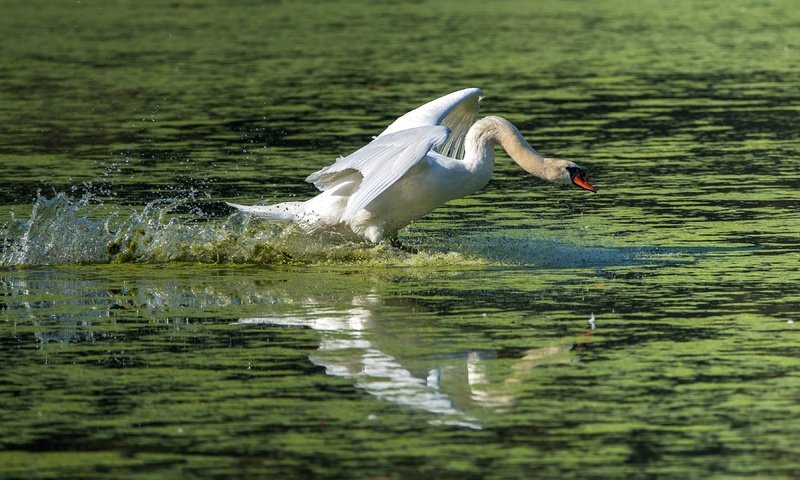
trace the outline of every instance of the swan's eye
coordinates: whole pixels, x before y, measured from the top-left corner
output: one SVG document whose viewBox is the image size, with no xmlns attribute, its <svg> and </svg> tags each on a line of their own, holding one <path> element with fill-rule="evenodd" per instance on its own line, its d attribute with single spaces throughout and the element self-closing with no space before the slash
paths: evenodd
<svg viewBox="0 0 800 480">
<path fill-rule="evenodd" d="M 572 179 L 577 175 L 581 175 L 582 177 L 583 173 L 582 171 L 579 167 L 573 166 L 572 166 L 565 167 L 569 174 L 571 179 Z"/>
</svg>

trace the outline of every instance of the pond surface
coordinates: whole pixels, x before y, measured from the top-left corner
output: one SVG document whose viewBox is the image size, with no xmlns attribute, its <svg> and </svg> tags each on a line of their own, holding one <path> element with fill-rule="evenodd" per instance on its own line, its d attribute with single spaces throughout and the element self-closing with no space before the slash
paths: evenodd
<svg viewBox="0 0 800 480">
<path fill-rule="evenodd" d="M 8 478 L 475 478 L 797 478 L 800 474 L 800 169 L 800 11 L 792 1 L 426 2 L 231 2 L 197 1 L 7 2 L 0 23 L 5 45 L 0 54 L 0 477 Z M 222 202 L 265 203 L 308 198 L 314 191 L 302 178 L 359 147 L 406 110 L 467 85 L 484 88 L 483 113 L 507 116 L 541 152 L 581 162 L 598 194 L 555 187 L 527 177 L 501 153 L 492 182 L 478 194 L 449 204 L 400 232 L 401 241 L 420 250 L 412 255 L 383 245 L 330 244 L 232 212 Z"/>
</svg>

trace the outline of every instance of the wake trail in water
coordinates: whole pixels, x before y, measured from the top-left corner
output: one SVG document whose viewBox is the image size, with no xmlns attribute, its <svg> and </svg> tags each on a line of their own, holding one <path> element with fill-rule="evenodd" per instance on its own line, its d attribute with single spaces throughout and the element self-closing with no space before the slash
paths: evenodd
<svg viewBox="0 0 800 480">
<path fill-rule="evenodd" d="M 509 265 L 533 265 L 543 268 L 597 268 L 637 264 L 648 262 L 678 261 L 686 256 L 677 250 L 649 247 L 628 247 L 588 246 L 573 242 L 541 237 L 535 232 L 530 234 L 488 235 L 469 235 L 460 239 L 451 247 L 465 255 L 482 258 L 488 262 Z"/>
<path fill-rule="evenodd" d="M 237 212 L 212 215 L 202 212 L 192 197 L 155 200 L 130 214 L 121 214 L 89 193 L 75 200 L 64 193 L 50 198 L 39 195 L 28 219 L 13 219 L 0 228 L 0 267 L 77 264 L 136 263 L 156 264 L 174 262 L 271 265 L 280 264 L 358 263 L 363 265 L 420 267 L 480 265 L 532 265 L 544 268 L 590 268 L 637 263 L 655 256 L 670 257 L 670 253 L 644 248 L 591 247 L 533 237 L 529 234 L 515 236 L 483 234 L 449 237 L 432 249 L 413 254 L 400 251 L 384 243 L 377 245 L 348 242 L 333 234 L 326 236 L 309 236 L 294 225 L 278 224 Z"/>
</svg>

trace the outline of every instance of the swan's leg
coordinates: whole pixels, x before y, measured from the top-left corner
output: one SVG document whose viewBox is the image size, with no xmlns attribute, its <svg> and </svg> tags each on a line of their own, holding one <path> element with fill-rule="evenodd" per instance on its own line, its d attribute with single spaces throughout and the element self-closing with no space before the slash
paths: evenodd
<svg viewBox="0 0 800 480">
<path fill-rule="evenodd" d="M 402 244 L 398 237 L 396 232 L 389 236 L 389 241 L 391 246 L 399 250 L 407 253 L 414 254 L 418 253 L 418 250 L 412 247 L 406 246 Z"/>
</svg>

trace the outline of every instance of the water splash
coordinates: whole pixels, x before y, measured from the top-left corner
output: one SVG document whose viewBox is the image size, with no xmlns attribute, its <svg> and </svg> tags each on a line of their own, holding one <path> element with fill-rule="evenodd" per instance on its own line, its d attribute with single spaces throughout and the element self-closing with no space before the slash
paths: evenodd
<svg viewBox="0 0 800 480">
<path fill-rule="evenodd" d="M 92 263 L 108 261 L 110 257 L 106 245 L 113 237 L 109 230 L 107 221 L 92 221 L 80 213 L 87 208 L 90 201 L 89 195 L 77 201 L 73 201 L 63 194 L 58 194 L 55 198 L 48 199 L 40 195 L 34 203 L 29 221 L 14 218 L 4 227 L 2 251 L 0 255 L 0 265 L 5 266 L 34 265 L 68 263 Z"/>
<path fill-rule="evenodd" d="M 209 215 L 196 206 L 193 196 L 154 200 L 140 210 L 127 215 L 102 204 L 100 199 L 90 194 L 76 200 L 65 194 L 58 194 L 50 199 L 39 195 L 34 204 L 29 219 L 14 218 L 0 229 L 2 248 L 0 252 L 0 267 L 67 264 L 140 263 L 190 262 L 195 263 L 240 264 L 332 263 L 351 262 L 379 265 L 435 266 L 445 264 L 463 264 L 467 259 L 456 253 L 423 253 L 410 255 L 383 244 L 375 246 L 364 243 L 346 242 L 332 234 L 328 236 L 309 236 L 293 225 L 277 224 L 239 213 Z"/>
</svg>

